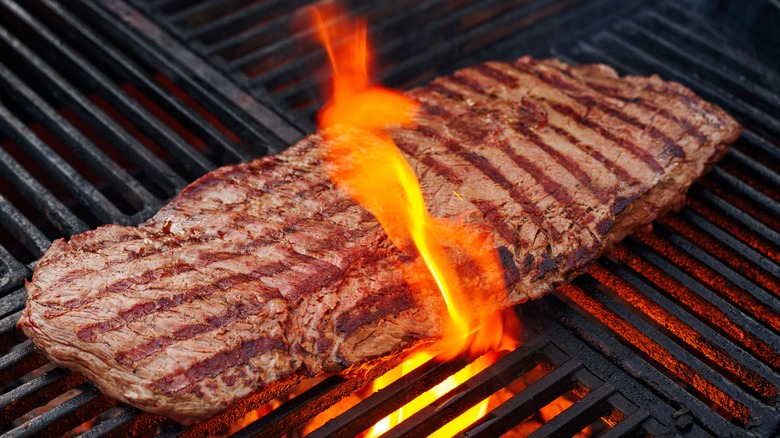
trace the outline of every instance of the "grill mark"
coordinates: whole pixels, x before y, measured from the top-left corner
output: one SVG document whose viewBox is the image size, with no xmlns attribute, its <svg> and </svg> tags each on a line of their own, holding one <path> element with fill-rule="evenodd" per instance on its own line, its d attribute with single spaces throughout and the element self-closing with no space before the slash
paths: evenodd
<svg viewBox="0 0 780 438">
<path fill-rule="evenodd" d="M 77 336 L 83 341 L 94 342 L 98 335 L 104 334 L 135 321 L 150 314 L 168 310 L 204 297 L 250 282 L 277 275 L 290 270 L 296 264 L 278 261 L 259 266 L 247 274 L 240 273 L 231 275 L 215 280 L 213 284 L 201 286 L 170 297 L 163 297 L 151 302 L 138 303 L 129 309 L 121 312 L 114 318 L 84 326 L 77 330 Z M 293 251 L 285 257 L 285 261 L 299 261 L 301 265 L 308 264 L 316 266 L 316 275 L 307 277 L 307 283 L 298 285 L 288 297 L 283 297 L 277 289 L 268 289 L 269 294 L 265 298 L 269 299 L 282 298 L 292 302 L 309 292 L 329 286 L 343 277 L 343 270 L 327 262 Z M 322 250 L 330 250 L 340 247 L 337 240 L 330 241 L 332 245 L 323 246 Z M 372 230 L 367 229 L 358 234 L 357 238 L 370 234 Z M 357 259 L 361 254 L 356 253 L 353 259 Z"/>
<path fill-rule="evenodd" d="M 519 204 L 523 210 L 534 222 L 539 227 L 543 221 L 543 216 L 540 212 L 538 207 L 519 187 L 512 184 L 500 171 L 481 156 L 473 152 L 465 150 L 460 144 L 450 139 L 445 137 L 433 128 L 419 124 L 414 130 L 424 136 L 440 143 L 444 145 L 459 157 L 471 164 L 494 183 L 506 191 L 510 198 Z M 560 232 L 551 224 L 549 224 L 548 230 L 553 238 L 560 238 Z"/>
<path fill-rule="evenodd" d="M 507 75 L 499 70 L 494 68 L 487 64 L 480 64 L 472 67 L 471 69 L 479 73 L 500 83 L 508 88 L 517 88 L 519 85 L 519 81 L 515 78 L 511 76 Z"/>
<path fill-rule="evenodd" d="M 462 74 L 462 72 L 456 72 L 458 73 L 440 79 L 441 82 L 449 81 L 463 86 L 471 90 L 483 95 L 494 98 L 495 96 L 488 92 L 487 88 L 481 83 L 472 79 L 472 78 Z"/>
<path fill-rule="evenodd" d="M 598 108 L 609 115 L 623 121 L 644 131 L 649 129 L 650 136 L 656 139 L 660 139 L 669 152 L 674 156 L 678 158 L 684 158 L 686 155 L 683 149 L 673 140 L 670 137 L 653 126 L 649 126 L 630 115 L 616 109 L 612 106 L 586 96 L 574 95 L 572 97 L 580 103 L 586 106 Z M 579 83 L 579 80 L 571 75 L 570 72 L 553 67 L 555 71 Z M 601 92 L 594 84 L 588 83 L 588 87 L 596 91 Z M 541 73 L 536 76 L 543 80 L 550 77 Z M 675 121 L 678 125 L 682 126 L 676 118 L 672 116 L 671 120 Z M 619 99 L 626 101 L 633 101 L 622 97 L 618 96 Z M 540 63 L 534 62 L 534 66 L 540 65 Z M 668 111 L 664 110 L 667 115 L 671 115 Z M 586 90 L 585 86 L 580 90 Z"/>
<path fill-rule="evenodd" d="M 106 286 L 94 295 L 89 297 L 71 299 L 62 305 L 71 310 L 79 308 L 94 301 L 94 297 L 102 297 L 117 293 L 127 289 L 133 286 L 145 285 L 158 280 L 165 276 L 172 276 L 195 270 L 201 266 L 180 262 L 164 266 L 151 269 L 144 272 L 138 277 L 120 279 Z"/>
<path fill-rule="evenodd" d="M 631 141 L 616 136 L 606 129 L 597 123 L 589 119 L 581 117 L 575 110 L 566 104 L 549 102 L 550 106 L 558 113 L 570 119 L 579 125 L 589 129 L 604 138 L 612 142 L 641 160 L 648 168 L 658 174 L 663 174 L 665 170 L 652 155 L 639 147 Z"/>
<path fill-rule="evenodd" d="M 441 85 L 435 81 L 427 85 L 424 87 L 450 99 L 455 101 L 464 102 L 466 99 L 459 93 L 455 91 Z M 445 109 L 439 106 L 431 105 L 431 109 L 432 108 L 436 109 L 436 111 L 443 111 L 448 114 L 449 114 Z"/>
<path fill-rule="evenodd" d="M 128 309 L 120 312 L 116 317 L 99 322 L 80 327 L 76 332 L 78 338 L 86 342 L 94 342 L 98 336 L 109 332 L 139 319 L 150 314 L 168 310 L 181 305 L 192 302 L 199 298 L 203 298 L 250 281 L 268 276 L 268 273 L 278 272 L 282 269 L 286 269 L 286 265 L 276 262 L 257 268 L 248 274 L 236 274 L 221 278 L 213 284 L 206 285 L 167 297 L 159 298 L 155 300 L 136 304 Z"/>
<path fill-rule="evenodd" d="M 294 252 L 289 259 L 296 262 L 300 262 L 300 265 L 311 265 L 315 267 L 316 274 L 312 276 L 308 276 L 306 284 L 298 283 L 288 296 L 284 297 L 291 302 L 296 302 L 303 296 L 314 290 L 319 290 L 324 289 L 344 277 L 344 271 L 336 266 L 326 262 L 301 253 Z"/>
<path fill-rule="evenodd" d="M 593 185 L 593 181 L 588 173 L 584 171 L 580 165 L 570 157 L 566 156 L 556 149 L 546 144 L 542 138 L 527 127 L 518 125 L 513 128 L 525 136 L 538 147 L 552 157 L 559 165 L 565 169 L 578 181 L 585 186 L 590 193 L 596 197 L 601 204 L 605 204 L 610 197 L 609 193 L 605 191 L 599 190 Z"/>
<path fill-rule="evenodd" d="M 194 385 L 205 378 L 214 378 L 231 368 L 249 363 L 250 360 L 270 351 L 274 350 L 287 351 L 287 346 L 282 338 L 257 337 L 243 341 L 239 347 L 233 350 L 220 352 L 195 364 L 188 369 L 182 369 L 169 374 L 151 383 L 150 386 L 160 390 L 167 394 L 175 394 L 189 389 Z"/>
<path fill-rule="evenodd" d="M 489 201 L 476 199 L 468 201 L 477 208 L 488 222 L 505 240 L 513 245 L 516 245 L 517 237 L 515 231 L 503 218 L 497 207 Z M 462 185 L 463 181 L 448 167 L 428 154 L 418 159 L 430 169 L 450 183 L 456 186 Z M 410 155 L 414 155 L 416 148 L 408 142 L 401 140 L 396 140 L 396 143 L 402 151 Z"/>
<path fill-rule="evenodd" d="M 507 192 L 508 196 L 513 200 L 518 203 L 523 210 L 531 219 L 537 227 L 542 228 L 543 224 L 547 225 L 551 237 L 555 239 L 559 238 L 561 234 L 554 225 L 545 221 L 542 214 L 540 214 L 538 206 L 519 188 L 506 179 L 501 172 L 482 157 L 472 152 L 466 150 L 456 142 L 441 135 L 433 129 L 418 125 L 416 131 L 427 137 L 439 142 L 445 145 L 458 156 L 462 159 L 466 160 L 496 184 Z M 433 103 L 430 103 L 431 106 L 439 106 Z M 434 88 L 433 92 L 439 93 Z M 440 85 L 438 88 L 446 88 Z M 441 95 L 447 97 L 446 93 Z"/>
<path fill-rule="evenodd" d="M 336 318 L 335 331 L 347 337 L 355 332 L 357 329 L 377 320 L 390 315 L 399 313 L 414 307 L 415 303 L 414 296 L 410 291 L 407 284 L 403 284 L 386 286 L 374 293 L 368 294 L 348 310 L 342 313 Z"/>
<path fill-rule="evenodd" d="M 421 111 L 431 115 L 440 117 L 443 119 L 450 119 L 454 116 L 445 108 L 440 106 L 433 105 L 427 102 L 423 101 L 424 102 L 419 102 Z M 447 88 L 439 86 L 440 89 L 445 90 Z"/>
<path fill-rule="evenodd" d="M 513 246 L 516 246 L 517 242 L 517 234 L 514 229 L 503 218 L 501 213 L 496 205 L 492 201 L 480 199 L 475 199 L 470 202 L 475 205 L 483 214 L 485 218 L 499 234 L 503 238 Z"/>
<path fill-rule="evenodd" d="M 122 291 L 132 286 L 147 284 L 157 280 L 166 274 L 176 275 L 206 266 L 219 261 L 230 260 L 229 252 L 213 253 L 206 252 L 198 255 L 198 262 L 191 264 L 177 263 L 149 270 L 141 274 L 140 278 L 124 278 L 109 285 L 87 297 L 73 299 L 63 304 L 69 311 L 73 311 L 111 295 Z M 240 253 L 265 247 L 270 246 L 283 237 L 284 231 L 295 232 L 299 231 L 292 226 L 309 219 L 303 218 L 296 218 L 289 225 L 279 224 L 280 229 L 272 229 L 250 241 L 236 248 L 232 256 L 240 256 Z M 345 211 L 355 203 L 346 198 L 342 202 L 332 203 L 320 213 L 320 219 L 327 219 Z M 44 315 L 48 318 L 53 319 L 68 313 L 61 311 L 47 310 Z M 196 244 L 203 244 L 222 237 L 216 234 L 203 239 L 198 240 Z M 121 263 L 109 264 L 113 266 Z M 323 249 L 333 249 L 327 247 Z"/>
<path fill-rule="evenodd" d="M 208 242 L 223 237 L 218 234 L 213 234 L 194 239 L 186 235 L 172 234 L 153 234 L 152 236 L 158 239 L 162 242 L 160 246 L 155 248 L 145 248 L 139 253 L 125 251 L 126 258 L 109 261 L 100 267 L 102 271 L 126 263 L 151 256 L 161 254 L 178 248 L 187 243 L 197 242 L 199 244 Z M 49 287 L 53 288 L 61 287 L 95 273 L 95 271 L 86 269 L 80 269 L 82 270 L 72 271 L 59 279 Z M 281 205 L 280 208 L 294 204 L 297 198 L 308 192 L 320 190 L 320 188 L 324 190 L 330 186 L 329 182 L 321 182 L 317 183 L 317 180 L 312 180 L 310 184 L 298 191 L 288 200 Z M 93 248 L 85 251 L 93 252 L 106 247 L 108 243 L 126 242 L 126 241 L 143 239 L 143 237 L 133 235 L 133 239 L 114 241 L 105 240 L 98 242 L 102 246 L 99 248 Z M 245 226 L 249 221 L 237 221 L 236 224 L 242 223 Z M 259 195 L 263 195 L 267 192 L 259 192 Z M 293 181 L 289 180 L 284 185 L 291 183 Z"/>
<path fill-rule="evenodd" d="M 569 143 L 582 150 L 605 166 L 612 174 L 616 176 L 619 181 L 625 182 L 631 185 L 638 185 L 639 181 L 635 178 L 624 168 L 615 162 L 606 157 L 599 151 L 590 145 L 582 142 L 564 128 L 552 124 L 548 124 L 548 127 L 554 131 L 558 135 L 566 139 Z"/>
<path fill-rule="evenodd" d="M 498 149 L 505 153 L 515 164 L 531 176 L 543 189 L 548 194 L 552 196 L 560 203 L 564 206 L 571 207 L 573 213 L 579 216 L 584 213 L 578 204 L 574 203 L 570 193 L 563 185 L 551 178 L 542 168 L 538 166 L 526 157 L 517 153 L 503 137 L 496 145 Z M 461 78 L 465 80 L 455 82 L 460 83 L 473 91 L 492 99 L 497 98 L 485 93 L 485 88 L 481 83 L 470 78 Z M 460 133 L 467 136 L 478 145 L 482 140 L 481 135 L 476 134 L 472 129 L 463 129 L 459 124 L 455 124 L 454 128 Z M 444 77 L 443 81 L 449 79 Z M 545 144 L 540 139 L 540 143 Z"/>
<path fill-rule="evenodd" d="M 211 316 L 206 319 L 205 323 L 197 323 L 186 325 L 177 329 L 171 336 L 162 336 L 133 348 L 119 351 L 115 356 L 116 362 L 126 366 L 134 367 L 140 361 L 160 351 L 164 348 L 177 342 L 185 341 L 195 337 L 195 336 L 215 330 L 225 326 L 236 320 L 258 314 L 264 309 L 266 302 L 253 305 L 241 305 L 236 309 L 230 309 L 226 312 L 219 315 Z"/>
<path fill-rule="evenodd" d="M 643 98 L 628 98 L 622 95 L 618 88 L 585 80 L 588 86 L 598 92 L 609 97 L 618 99 L 624 102 L 633 104 L 652 112 L 657 113 L 666 119 L 678 125 L 690 135 L 696 138 L 698 142 L 705 143 L 709 141 L 708 137 L 702 133 L 699 129 L 686 118 L 677 116 L 666 109 L 653 104 L 649 103 Z M 558 68 L 556 65 L 550 65 L 561 73 L 575 80 L 578 80 L 566 69 Z M 650 87 L 644 86 L 641 91 L 650 92 L 656 94 L 660 94 Z M 662 93 L 662 96 L 667 97 L 668 95 Z"/>
<path fill-rule="evenodd" d="M 590 98 L 579 96 L 574 96 L 575 100 L 584 105 L 597 108 L 607 114 L 633 126 L 641 130 L 648 132 L 652 138 L 659 140 L 663 143 L 667 151 L 677 158 L 684 158 L 686 155 L 683 149 L 670 137 L 653 126 L 650 126 L 627 114 L 610 107 L 602 105 L 596 100 Z"/>
<path fill-rule="evenodd" d="M 527 137 L 536 145 L 557 161 L 560 165 L 566 169 L 581 183 L 604 205 L 610 197 L 610 193 L 596 189 L 589 174 L 583 170 L 579 163 L 546 144 L 540 136 L 525 126 L 518 124 L 513 127 Z M 550 126 L 557 134 L 567 139 L 569 143 L 601 162 L 611 171 L 625 180 L 633 179 L 624 169 L 618 166 L 588 145 L 583 145 L 574 136 L 560 128 Z M 519 86 L 519 82 L 516 78 L 486 64 L 481 64 L 472 68 L 484 76 L 492 79 L 510 88 L 515 88 Z"/>
<path fill-rule="evenodd" d="M 550 105 L 560 113 L 578 124 L 588 128 L 626 150 L 641 160 L 647 166 L 656 173 L 660 174 L 664 174 L 664 169 L 650 153 L 641 148 L 631 141 L 616 136 L 599 124 L 585 117 L 582 117 L 569 106 L 562 103 L 554 103 L 550 102 Z M 534 77 L 548 84 L 561 89 L 567 89 L 574 92 L 571 86 L 561 86 L 558 82 L 546 77 L 533 70 L 525 68 L 520 65 L 511 64 L 507 64 L 507 66 L 517 71 Z M 568 96 L 576 100 L 577 98 L 567 93 Z"/>
</svg>

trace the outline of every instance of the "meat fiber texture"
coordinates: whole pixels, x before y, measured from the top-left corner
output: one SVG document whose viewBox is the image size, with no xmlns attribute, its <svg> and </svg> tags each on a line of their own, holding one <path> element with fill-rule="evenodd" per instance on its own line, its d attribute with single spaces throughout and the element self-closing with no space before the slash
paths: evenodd
<svg viewBox="0 0 780 438">
<path fill-rule="evenodd" d="M 444 323 L 441 297 L 430 279 L 405 277 L 403 267 L 416 258 L 395 248 L 370 213 L 335 188 L 322 166 L 319 135 L 310 135 L 281 154 L 215 170 L 190 185 L 152 218 L 137 227 L 109 225 L 52 244 L 26 287 L 29 297 L 18 325 L 53 362 L 87 375 L 108 396 L 188 424 L 211 417 L 251 392 L 265 400 L 300 378 L 360 365 L 440 335 Z M 406 93 L 421 104 L 415 126 L 390 132 L 418 175 L 432 215 L 491 226 L 510 288 L 506 296 L 483 303 L 487 311 L 538 298 L 583 272 L 611 244 L 682 203 L 689 185 L 711 165 L 740 134 L 740 126 L 719 108 L 700 99 L 686 87 L 656 77 L 620 77 L 607 65 L 570 66 L 555 60 L 538 61 L 525 57 L 511 63 L 490 62 L 467 68 Z M 471 278 L 470 289 L 479 301 L 479 278 Z"/>
</svg>

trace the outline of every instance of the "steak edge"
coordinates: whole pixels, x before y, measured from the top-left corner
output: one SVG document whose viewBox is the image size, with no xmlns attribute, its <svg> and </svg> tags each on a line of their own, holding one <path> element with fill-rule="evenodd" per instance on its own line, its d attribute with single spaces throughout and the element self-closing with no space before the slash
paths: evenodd
<svg viewBox="0 0 780 438">
<path fill-rule="evenodd" d="M 442 329 L 443 302 L 431 279 L 401 275 L 416 258 L 395 248 L 371 215 L 336 189 L 323 169 L 318 144 L 324 140 L 315 133 L 278 155 L 218 169 L 192 183 L 153 217 L 137 227 L 109 225 L 52 244 L 27 284 L 28 300 L 18 325 L 53 362 L 85 374 L 108 396 L 188 424 L 211 417 L 252 392 L 258 403 L 269 399 L 299 379 L 325 371 L 338 372 L 353 366 L 371 367 L 374 359 L 437 337 Z M 712 165 L 740 134 L 740 126 L 720 108 L 706 102 L 681 85 L 654 77 L 621 77 L 604 64 L 573 67 L 559 61 L 525 58 L 509 63 L 490 62 L 467 68 L 405 93 L 420 103 L 416 127 L 392 130 L 391 134 L 418 176 L 432 216 L 489 225 L 495 238 L 485 251 L 499 250 L 510 287 L 507 296 L 485 300 L 483 311 L 491 311 L 542 296 L 585 271 L 607 247 L 664 213 L 682 205 L 689 185 Z M 479 291 L 479 278 L 470 278 L 470 290 Z"/>
</svg>

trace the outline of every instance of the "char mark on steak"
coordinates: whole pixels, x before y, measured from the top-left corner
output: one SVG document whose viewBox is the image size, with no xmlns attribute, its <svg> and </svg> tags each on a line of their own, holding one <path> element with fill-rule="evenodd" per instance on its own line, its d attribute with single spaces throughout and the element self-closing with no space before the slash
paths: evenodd
<svg viewBox="0 0 780 438">
<path fill-rule="evenodd" d="M 109 396 L 186 423 L 208 418 L 238 399 L 256 391 L 266 400 L 302 377 L 363 364 L 370 368 L 373 359 L 439 336 L 442 328 L 442 299 L 430 279 L 401 275 L 417 258 L 394 247 L 372 216 L 335 188 L 322 168 L 318 135 L 311 135 L 281 154 L 215 170 L 193 183 L 152 218 L 135 228 L 109 225 L 52 244 L 27 285 L 29 300 L 18 325 L 52 361 L 86 374 Z M 509 289 L 507 295 L 484 303 L 485 312 L 540 297 L 584 271 L 611 244 L 681 203 L 691 182 L 704 172 L 740 134 L 739 126 L 720 109 L 703 101 L 685 87 L 653 77 L 621 77 L 604 65 L 573 67 L 558 61 L 525 58 L 509 63 L 490 62 L 456 72 L 406 94 L 421 103 L 416 126 L 390 132 L 418 175 L 432 215 L 490 226 L 495 239 L 485 251 L 499 250 Z M 469 286 L 478 294 L 480 278 L 471 278 Z"/>
</svg>

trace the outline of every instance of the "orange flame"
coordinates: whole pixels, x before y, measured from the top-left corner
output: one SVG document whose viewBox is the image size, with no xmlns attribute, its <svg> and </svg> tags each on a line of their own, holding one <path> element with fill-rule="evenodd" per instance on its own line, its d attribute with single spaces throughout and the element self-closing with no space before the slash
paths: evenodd
<svg viewBox="0 0 780 438">
<path fill-rule="evenodd" d="M 504 335 L 503 319 L 485 315 L 477 315 L 467 290 L 479 286 L 481 297 L 498 297 L 505 293 L 502 270 L 489 229 L 471 224 L 463 224 L 430 217 L 419 183 L 412 168 L 387 132 L 388 127 L 413 125 L 418 103 L 400 93 L 371 84 L 369 80 L 366 23 L 362 21 L 339 20 L 339 27 L 326 25 L 345 13 L 335 4 L 329 3 L 313 8 L 312 13 L 318 36 L 329 55 L 333 71 L 332 98 L 319 113 L 319 128 L 324 140 L 322 148 L 330 177 L 342 190 L 374 215 L 394 245 L 405 252 L 413 244 L 428 273 L 442 294 L 450 317 L 442 340 L 431 349 L 407 360 L 401 370 L 379 379 L 375 386 L 384 386 L 437 354 L 448 360 L 466 349 L 474 357 L 499 349 L 515 346 L 513 340 Z M 459 277 L 457 267 L 463 264 L 463 259 L 477 268 L 476 279 Z M 452 376 L 460 383 L 489 364 L 489 362 L 464 368 L 465 375 Z M 450 383 L 444 393 L 458 383 Z"/>
</svg>

